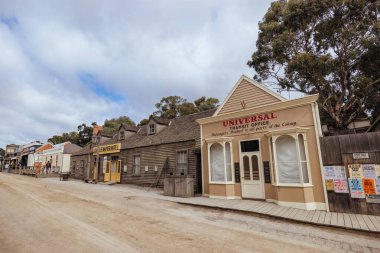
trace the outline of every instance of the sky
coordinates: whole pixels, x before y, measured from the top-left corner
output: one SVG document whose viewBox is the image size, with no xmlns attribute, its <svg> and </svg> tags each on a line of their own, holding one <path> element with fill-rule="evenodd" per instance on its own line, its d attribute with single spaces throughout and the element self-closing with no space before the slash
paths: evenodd
<svg viewBox="0 0 380 253">
<path fill-rule="evenodd" d="M 262 0 L 162 0 L 158 1 L 152 0 L 79 0 L 0 0 L 0 119 L 0 147 L 4 148 L 7 143 L 24 144 L 37 140 L 45 143 L 49 137 L 76 130 L 81 123 L 91 124 L 93 121 L 102 124 L 104 120 L 126 115 L 137 123 L 146 118 L 155 110 L 154 104 L 160 101 L 162 97 L 177 95 L 192 101 L 202 96 L 215 97 L 222 102 L 243 73 L 252 78 L 255 72 L 246 65 L 255 49 L 258 32 L 258 22 L 262 19 L 270 5 L 270 1 Z"/>
</svg>

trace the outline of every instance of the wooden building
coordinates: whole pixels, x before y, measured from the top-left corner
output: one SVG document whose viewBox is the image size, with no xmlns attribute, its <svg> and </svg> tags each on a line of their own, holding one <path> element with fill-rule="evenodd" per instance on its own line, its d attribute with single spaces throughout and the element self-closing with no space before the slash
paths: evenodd
<svg viewBox="0 0 380 253">
<path fill-rule="evenodd" d="M 171 120 L 167 120 L 152 116 L 147 125 L 139 127 L 128 125 L 121 125 L 117 133 L 113 138 L 101 144 L 92 147 L 90 152 L 90 146 L 84 148 L 72 156 L 72 165 L 75 176 L 84 177 L 87 173 L 91 179 L 95 177 L 97 181 L 113 181 L 123 183 L 150 186 L 156 186 L 161 187 L 163 184 L 163 180 L 166 175 L 173 174 L 193 176 L 195 180 L 194 190 L 200 194 L 202 190 L 200 140 L 200 128 L 196 120 L 211 116 L 214 112 L 214 110 L 179 117 Z M 86 171 L 86 161 L 90 161 L 91 166 L 89 172 Z"/>
<path fill-rule="evenodd" d="M 324 184 L 319 142 L 319 138 L 322 134 L 320 127 L 317 102 L 318 95 L 313 95 L 291 100 L 287 100 L 246 76 L 242 76 L 217 111 L 210 117 L 198 120 L 201 126 L 202 145 L 203 189 L 204 195 L 213 198 L 236 199 L 244 198 L 249 199 L 260 199 L 286 206 L 312 210 L 323 210 L 328 209 L 326 194 Z"/>
</svg>

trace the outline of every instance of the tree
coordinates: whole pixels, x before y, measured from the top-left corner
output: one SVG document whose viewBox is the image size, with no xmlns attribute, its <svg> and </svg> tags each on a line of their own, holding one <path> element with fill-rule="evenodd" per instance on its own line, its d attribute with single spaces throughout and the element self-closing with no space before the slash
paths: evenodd
<svg viewBox="0 0 380 253">
<path fill-rule="evenodd" d="M 153 115 L 169 119 L 175 118 L 175 117 L 187 115 L 212 109 L 216 108 L 218 106 L 219 100 L 211 97 L 206 99 L 204 96 L 195 100 L 194 103 L 190 102 L 183 98 L 179 96 L 170 96 L 162 98 L 160 102 L 155 104 L 157 111 L 154 112 Z"/>
<path fill-rule="evenodd" d="M 166 97 L 163 97 L 160 102 L 155 104 L 157 111 L 154 112 L 153 115 L 164 118 L 169 119 L 171 119 L 180 116 L 180 107 L 183 103 L 187 103 L 187 100 L 179 96 L 170 96 Z"/>
<path fill-rule="evenodd" d="M 203 96 L 194 101 L 194 103 L 199 111 L 205 111 L 209 110 L 214 109 L 218 106 L 219 102 L 220 101 L 216 98 L 212 98 L 212 97 L 206 99 L 206 98 L 207 97 Z"/>
<path fill-rule="evenodd" d="M 84 123 L 83 122 L 80 126 L 79 124 L 77 128 L 78 132 L 78 140 L 76 144 L 82 147 L 83 147 L 90 142 L 91 142 L 92 138 L 93 127 L 89 126 L 88 126 Z"/>
<path fill-rule="evenodd" d="M 142 119 L 138 125 L 139 126 L 147 125 L 149 121 L 149 119 Z"/>
<path fill-rule="evenodd" d="M 370 64 L 371 47 L 379 42 L 379 32 L 380 27 L 379 16 L 380 5 L 378 0 L 371 1 L 363 0 L 348 1 L 340 0 L 285 0 L 273 2 L 259 25 L 259 36 L 256 43 L 257 49 L 247 64 L 257 72 L 254 78 L 259 81 L 266 80 L 272 80 L 283 89 L 299 91 L 308 94 L 319 93 L 319 105 L 333 120 L 335 127 L 342 129 L 364 112 L 373 113 L 374 111 L 370 104 L 374 105 L 379 103 L 378 97 L 373 100 L 369 99 L 376 91 L 376 76 L 365 72 L 365 68 Z M 376 68 L 370 73 L 380 73 Z"/>
<path fill-rule="evenodd" d="M 0 156 L 5 156 L 5 150 L 2 148 L 0 148 Z"/>
<path fill-rule="evenodd" d="M 73 131 L 68 133 L 64 133 L 61 135 L 55 135 L 52 137 L 48 139 L 48 143 L 49 142 L 55 145 L 56 144 L 57 144 L 69 141 L 70 142 L 74 144 L 76 144 L 78 143 L 79 135 L 77 132 Z"/>
<path fill-rule="evenodd" d="M 128 116 L 121 116 L 117 118 L 113 118 L 109 120 L 107 118 L 104 122 L 103 129 L 107 129 L 106 130 L 111 132 L 113 131 L 117 131 L 122 123 L 123 124 L 135 125 L 135 122 L 131 120 Z"/>
</svg>

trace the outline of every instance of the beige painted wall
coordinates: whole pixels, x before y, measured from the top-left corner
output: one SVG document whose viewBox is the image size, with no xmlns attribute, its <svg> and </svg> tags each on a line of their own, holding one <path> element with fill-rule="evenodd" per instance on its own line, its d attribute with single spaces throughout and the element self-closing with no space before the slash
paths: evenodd
<svg viewBox="0 0 380 253">
<path fill-rule="evenodd" d="M 273 114 L 276 118 L 266 120 L 266 126 L 252 127 L 250 122 L 248 127 L 239 132 L 235 131 L 228 126 L 224 126 L 222 121 L 212 123 L 202 124 L 202 159 L 204 182 L 204 193 L 214 196 L 232 196 L 228 194 L 234 194 L 239 197 L 241 196 L 241 184 L 237 183 L 232 185 L 223 185 L 209 184 L 208 144 L 204 140 L 215 139 L 222 137 L 233 137 L 232 143 L 233 163 L 239 162 L 239 141 L 244 140 L 248 140 L 259 139 L 262 159 L 262 161 L 270 161 L 268 138 L 265 134 L 271 131 L 284 130 L 299 127 L 308 129 L 306 135 L 307 139 L 311 177 L 313 186 L 311 187 L 281 187 L 270 184 L 265 184 L 265 198 L 281 201 L 308 203 L 309 202 L 325 202 L 321 174 L 316 137 L 313 118 L 313 112 L 310 104 L 297 107 L 270 112 L 268 112 L 269 115 Z M 253 114 L 248 114 L 245 116 L 256 116 Z M 230 120 L 237 119 L 232 116 Z"/>
</svg>

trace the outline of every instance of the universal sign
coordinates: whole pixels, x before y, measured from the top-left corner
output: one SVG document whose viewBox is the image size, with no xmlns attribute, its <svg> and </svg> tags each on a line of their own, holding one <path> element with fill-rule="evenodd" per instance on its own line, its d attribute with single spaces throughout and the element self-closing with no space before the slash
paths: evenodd
<svg viewBox="0 0 380 253">
<path fill-rule="evenodd" d="M 273 112 L 271 113 L 267 113 L 256 115 L 229 120 L 223 121 L 223 126 L 225 127 L 229 127 L 232 129 L 243 126 L 248 128 L 248 127 L 251 122 L 251 127 L 253 127 L 261 125 L 266 125 L 268 124 L 268 120 L 276 119 L 278 117 Z"/>
</svg>

